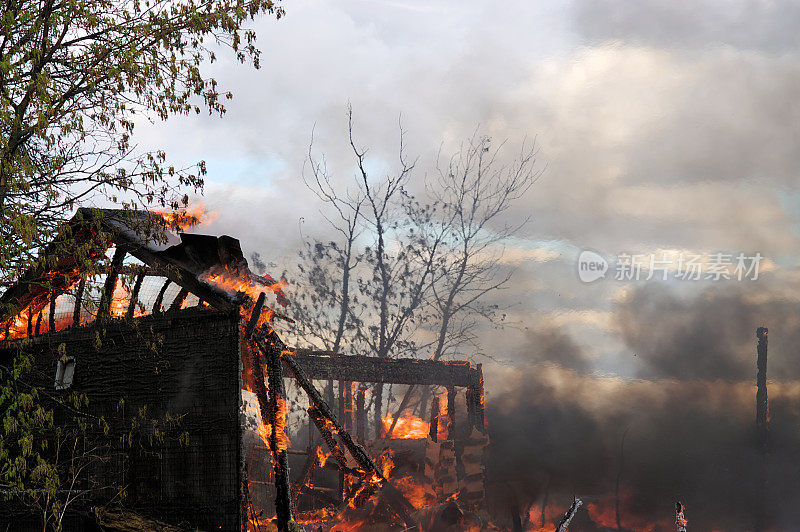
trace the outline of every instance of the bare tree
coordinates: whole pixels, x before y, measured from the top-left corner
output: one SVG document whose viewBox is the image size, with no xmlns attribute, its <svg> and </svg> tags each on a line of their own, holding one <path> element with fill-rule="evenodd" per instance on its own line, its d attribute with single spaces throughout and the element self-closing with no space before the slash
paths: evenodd
<svg viewBox="0 0 800 532">
<path fill-rule="evenodd" d="M 512 272 L 501 264 L 505 242 L 527 221 L 511 224 L 502 221 L 513 202 L 527 192 L 540 173 L 536 168 L 534 147 L 523 145 L 519 156 L 507 165 L 499 162 L 502 145 L 494 149 L 489 138 L 473 134 L 443 166 L 437 161 L 435 179 L 413 183 L 416 162 L 406 158 L 404 132 L 401 126 L 397 169 L 381 177 L 370 174 L 366 150 L 355 142 L 352 108 L 348 108 L 348 138 L 356 168 L 355 187 L 342 192 L 335 188 L 324 158 L 315 159 L 309 149 L 310 175 L 308 185 L 331 209 L 327 220 L 340 237 L 338 242 L 311 241 L 301 255 L 301 291 L 295 313 L 299 323 L 294 333 L 335 352 L 345 348 L 357 354 L 387 358 L 402 355 L 415 357 L 424 352 L 436 360 L 460 352 L 466 345 L 477 346 L 476 330 L 479 320 L 495 321 L 499 306 L 486 303 L 486 296 L 507 284 Z M 376 385 L 372 397 L 377 436 L 382 434 L 383 385 Z M 414 387 L 407 389 L 397 414 L 407 406 Z M 416 185 L 419 198 L 412 193 Z"/>
<path fill-rule="evenodd" d="M 536 166 L 536 149 L 534 144 L 528 146 L 524 142 L 518 156 L 508 164 L 501 163 L 499 157 L 504 146 L 493 147 L 491 138 L 475 134 L 463 144 L 444 166 L 437 159 L 437 177 L 428 187 L 428 193 L 436 203 L 442 206 L 442 218 L 448 222 L 448 233 L 441 250 L 437 276 L 432 280 L 430 304 L 431 323 L 436 326 L 431 358 L 438 360 L 447 355 L 460 353 L 466 345 L 478 349 L 475 332 L 480 320 L 495 322 L 502 307 L 485 303 L 486 296 L 504 287 L 511 279 L 512 271 L 502 264 L 505 243 L 527 222 L 527 218 L 513 225 L 502 220 L 512 204 L 526 193 L 542 173 Z M 398 415 L 408 404 L 413 388 L 407 390 L 393 423 L 393 428 Z M 427 404 L 427 389 L 421 400 L 422 409 Z"/>
<path fill-rule="evenodd" d="M 311 176 L 303 175 L 304 182 L 313 193 L 333 210 L 334 216 L 322 213 L 332 229 L 340 236 L 340 242 L 333 240 L 325 242 L 315 239 L 309 240 L 300 254 L 299 275 L 315 289 L 309 293 L 301 292 L 299 296 L 304 304 L 297 305 L 295 315 L 299 322 L 295 332 L 311 344 L 316 344 L 327 350 L 339 352 L 349 322 L 356 321 L 352 308 L 351 301 L 353 270 L 363 261 L 363 254 L 357 247 L 356 242 L 362 232 L 361 213 L 365 198 L 360 192 L 339 194 L 333 185 L 325 157 L 315 158 L 313 152 L 313 135 L 307 161 Z"/>
</svg>

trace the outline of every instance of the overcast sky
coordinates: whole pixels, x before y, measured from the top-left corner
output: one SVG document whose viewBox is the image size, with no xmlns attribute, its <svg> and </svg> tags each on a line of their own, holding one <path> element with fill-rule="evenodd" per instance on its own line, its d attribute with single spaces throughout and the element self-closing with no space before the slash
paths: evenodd
<svg viewBox="0 0 800 532">
<path fill-rule="evenodd" d="M 203 201 L 219 216 L 201 231 L 239 237 L 247 253 L 257 251 L 279 272 L 294 262 L 302 236 L 326 234 L 319 203 L 300 178 L 312 134 L 339 182 L 347 182 L 353 169 L 346 142 L 346 105 L 352 103 L 358 143 L 369 146 L 373 168 L 389 168 L 395 162 L 400 118 L 407 133 L 407 153 L 419 157 L 417 180 L 431 167 L 438 147 L 447 151 L 477 130 L 514 148 L 535 138 L 542 177 L 508 214 L 508 222 L 532 218 L 507 249 L 506 262 L 517 269 L 510 289 L 503 294 L 517 328 L 484 336 L 484 347 L 498 362 L 484 362 L 490 424 L 498 457 L 509 459 L 496 469 L 498 477 L 525 487 L 534 501 L 553 478 L 564 480 L 564 495 L 602 493 L 616 473 L 616 455 L 623 427 L 632 427 L 627 442 L 641 479 L 629 479 L 642 509 L 670 522 L 674 494 L 685 496 L 697 528 L 710 529 L 727 520 L 735 530 L 750 519 L 747 492 L 739 489 L 751 460 L 756 326 L 770 326 L 770 370 L 776 476 L 771 480 L 783 499 L 800 497 L 795 480 L 800 367 L 795 358 L 800 338 L 800 193 L 797 180 L 800 167 L 800 4 L 792 0 L 589 0 L 536 2 L 295 0 L 285 2 L 286 16 L 279 21 L 265 18 L 257 24 L 263 67 L 257 71 L 235 64 L 229 54 L 211 68 L 221 85 L 235 94 L 224 119 L 196 116 L 137 128 L 142 148 L 164 147 L 173 160 L 185 163 L 206 160 L 209 172 Z M 755 280 L 613 280 L 620 253 L 676 257 L 699 255 L 707 268 L 714 253 L 763 257 Z M 587 284 L 578 279 L 576 259 L 587 248 L 611 262 L 606 277 Z M 797 504 L 781 504 L 772 510 L 785 522 L 798 523 Z"/>
<path fill-rule="evenodd" d="M 257 24 L 263 66 L 257 71 L 237 64 L 228 53 L 210 71 L 235 95 L 224 118 L 198 116 L 138 127 L 141 147 L 164 147 L 173 160 L 189 163 L 202 159 L 209 165 L 204 202 L 220 216 L 202 231 L 234 236 L 282 269 L 292 262 L 301 235 L 324 234 L 318 203 L 299 179 L 313 129 L 317 151 L 325 153 L 336 176 L 345 181 L 353 170 L 345 142 L 347 102 L 353 105 L 357 139 L 371 150 L 374 165 L 394 163 L 400 117 L 407 134 L 408 152 L 419 157 L 420 179 L 440 145 L 451 147 L 477 129 L 512 147 L 536 139 L 543 176 L 509 214 L 509 221 L 532 217 L 509 250 L 509 259 L 517 268 L 513 289 L 504 295 L 515 305 L 512 315 L 523 327 L 506 335 L 496 349 L 513 364 L 539 363 L 549 356 L 539 340 L 543 332 L 558 329 L 579 349 L 575 364 L 586 372 L 610 372 L 626 376 L 653 376 L 659 354 L 631 337 L 632 322 L 646 314 L 630 310 L 649 295 L 675 299 L 675 304 L 648 315 L 650 328 L 697 310 L 693 302 L 732 293 L 750 305 L 790 304 L 798 300 L 798 167 L 800 163 L 800 56 L 798 52 L 800 7 L 792 1 L 644 1 L 590 0 L 570 2 L 285 1 L 286 17 L 278 21 L 266 17 Z M 718 282 L 578 280 L 575 264 L 579 252 L 588 247 L 611 260 L 620 253 L 657 254 L 760 253 L 764 258 L 759 280 Z M 749 330 L 758 324 L 744 320 L 741 326 Z"/>
</svg>

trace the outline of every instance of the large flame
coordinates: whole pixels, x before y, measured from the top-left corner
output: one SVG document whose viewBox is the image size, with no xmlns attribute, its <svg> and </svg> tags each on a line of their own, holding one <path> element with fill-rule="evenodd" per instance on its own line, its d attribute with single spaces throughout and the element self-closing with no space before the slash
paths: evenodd
<svg viewBox="0 0 800 532">
<path fill-rule="evenodd" d="M 408 412 L 406 412 L 399 417 L 391 435 L 391 439 L 419 439 L 426 438 L 429 434 L 430 428 L 430 424 Z M 387 435 L 394 421 L 394 414 L 388 414 L 382 419 L 383 427 L 383 433 Z"/>
</svg>

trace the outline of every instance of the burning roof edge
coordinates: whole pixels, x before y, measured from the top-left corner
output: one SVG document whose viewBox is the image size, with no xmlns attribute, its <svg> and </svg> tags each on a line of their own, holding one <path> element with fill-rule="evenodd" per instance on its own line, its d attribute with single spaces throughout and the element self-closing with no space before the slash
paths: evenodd
<svg viewBox="0 0 800 532">
<path fill-rule="evenodd" d="M 231 237 L 180 233 L 176 236 L 165 230 L 160 214 L 137 210 L 80 208 L 51 243 L 45 247 L 39 256 L 48 259 L 23 274 L 21 278 L 0 296 L 0 323 L 12 318 L 25 309 L 32 306 L 35 312 L 40 311 L 54 295 L 60 295 L 77 283 L 85 272 L 81 271 L 79 259 L 74 252 L 74 248 L 86 246 L 87 257 L 96 261 L 114 244 L 220 311 L 230 312 L 243 302 L 238 296 L 203 281 L 200 276 L 214 267 L 222 268 L 235 275 L 244 274 L 255 277 L 249 269 L 238 240 Z M 263 281 L 274 283 L 271 278 L 267 277 Z"/>
</svg>

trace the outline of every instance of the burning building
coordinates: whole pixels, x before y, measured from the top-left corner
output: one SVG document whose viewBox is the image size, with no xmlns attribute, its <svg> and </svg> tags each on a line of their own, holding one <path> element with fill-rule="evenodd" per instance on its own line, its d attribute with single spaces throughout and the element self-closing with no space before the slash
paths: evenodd
<svg viewBox="0 0 800 532">
<path fill-rule="evenodd" d="M 162 216 L 139 212 L 81 209 L 62 234 L 42 253 L 49 259 L 30 271 L 0 297 L 0 309 L 14 309 L 0 316 L 0 365 L 9 367 L 21 351 L 32 359 L 31 382 L 54 407 L 54 440 L 65 439 L 72 444 L 50 443 L 50 452 L 59 451 L 54 460 L 72 460 L 72 467 L 63 524 L 81 530 L 93 507 L 113 501 L 132 514 L 105 514 L 105 525 L 113 529 L 115 519 L 131 522 L 132 515 L 181 527 L 228 530 L 259 530 L 273 522 L 281 531 L 308 523 L 313 529 L 346 530 L 377 523 L 433 530 L 479 528 L 484 495 L 483 451 L 488 442 L 485 432 L 482 369 L 468 362 L 370 358 L 294 349 L 284 344 L 271 325 L 273 319 L 291 320 L 280 312 L 287 304 L 281 281 L 251 273 L 237 239 L 182 233 L 159 239 L 150 222 Z M 366 393 L 370 384 L 432 386 L 443 390 L 431 404 L 429 422 L 403 412 L 387 416 L 381 438 L 368 440 Z M 16 529 L 41 528 L 41 521 L 24 505 L 15 499 L 0 506 L 0 521 Z M 308 436 L 304 450 L 292 447 L 287 426 L 290 404 L 307 414 Z M 90 276 L 70 246 L 80 246 L 97 261 L 113 249 L 109 267 L 102 276 Z M 338 382 L 339 397 L 322 397 L 314 381 Z M 290 401 L 286 393 L 285 378 L 296 390 Z M 64 407 L 70 401 L 78 401 L 74 409 Z"/>
</svg>

